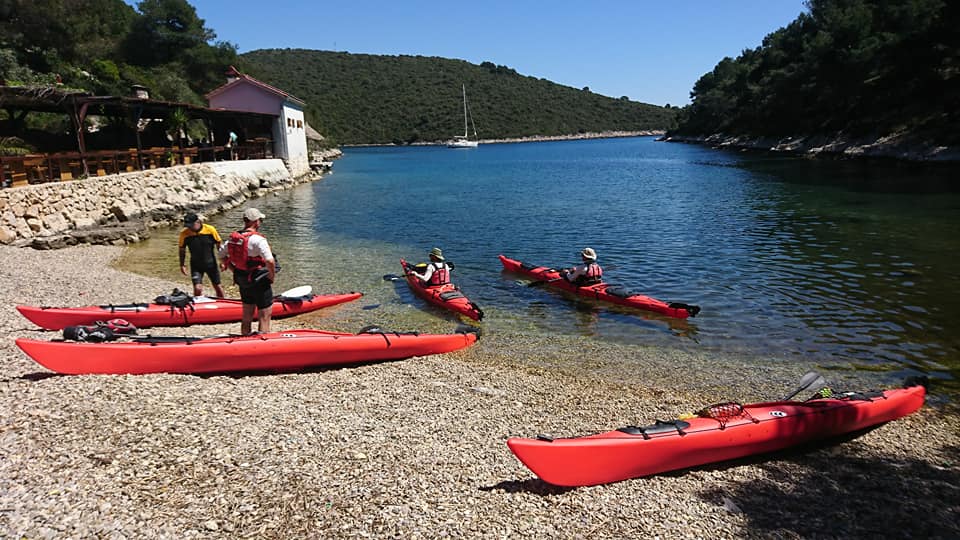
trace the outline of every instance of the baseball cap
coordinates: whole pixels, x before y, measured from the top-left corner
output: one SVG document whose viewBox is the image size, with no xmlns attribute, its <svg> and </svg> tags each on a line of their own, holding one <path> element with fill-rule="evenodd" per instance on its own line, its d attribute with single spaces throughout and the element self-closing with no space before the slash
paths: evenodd
<svg viewBox="0 0 960 540">
<path fill-rule="evenodd" d="M 191 225 L 196 222 L 200 219 L 199 216 L 195 213 L 190 213 L 185 215 L 183 222 L 187 226 Z"/>
<path fill-rule="evenodd" d="M 243 216 L 244 220 L 251 222 L 264 219 L 266 216 L 260 211 L 256 208 L 248 208 L 244 211 Z"/>
</svg>

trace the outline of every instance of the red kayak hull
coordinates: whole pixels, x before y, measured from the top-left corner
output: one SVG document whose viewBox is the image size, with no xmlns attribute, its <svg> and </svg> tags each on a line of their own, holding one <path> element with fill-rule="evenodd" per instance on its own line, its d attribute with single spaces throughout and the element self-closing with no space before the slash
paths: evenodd
<svg viewBox="0 0 960 540">
<path fill-rule="evenodd" d="M 570 292 L 585 297 L 662 314 L 677 318 L 687 318 L 695 315 L 700 312 L 700 307 L 677 303 L 669 303 L 650 297 L 638 294 L 623 297 L 608 293 L 608 289 L 614 290 L 613 286 L 607 282 L 588 286 L 577 286 L 564 279 L 557 270 L 542 266 L 534 266 L 499 255 L 500 260 L 505 270 L 514 273 L 520 274 L 532 279 L 545 282 L 546 286 Z"/>
<path fill-rule="evenodd" d="M 410 265 L 402 258 L 400 262 L 410 289 L 418 296 L 431 303 L 440 307 L 463 315 L 479 322 L 483 317 L 483 312 L 477 305 L 468 298 L 453 284 L 449 284 L 436 287 L 424 287 L 418 278 L 410 274 Z M 445 295 L 450 299 L 444 299 Z"/>
<path fill-rule="evenodd" d="M 125 342 L 87 343 L 17 339 L 16 343 L 28 356 L 51 371 L 70 375 L 96 374 L 200 373 L 267 370 L 288 371 L 307 367 L 402 359 L 411 357 L 451 352 L 472 345 L 478 339 L 475 333 L 441 334 L 418 334 L 370 333 L 352 334 L 300 329 L 241 337 L 219 337 L 151 342 Z"/>
<path fill-rule="evenodd" d="M 880 396 L 864 400 L 819 399 L 803 402 L 776 402 L 752 404 L 743 407 L 750 415 L 730 420 L 722 430 L 716 419 L 698 417 L 686 420 L 689 424 L 680 435 L 674 428 L 662 433 L 648 434 L 648 440 L 639 434 L 612 431 L 586 437 L 548 440 L 519 438 L 509 438 L 507 445 L 520 461 L 546 482 L 562 486 L 582 486 L 603 484 L 778 450 L 818 440 L 839 436 L 881 424 L 909 414 L 919 409 L 924 403 L 925 389 L 922 385 L 885 391 Z"/>
<path fill-rule="evenodd" d="M 196 303 L 184 309 L 172 309 L 167 305 L 149 303 L 121 306 L 95 306 L 64 308 L 17 306 L 17 310 L 25 317 L 38 326 L 51 330 L 59 330 L 68 326 L 89 325 L 102 321 L 117 318 L 126 320 L 138 328 L 166 326 L 187 326 L 197 324 L 215 324 L 237 322 L 242 320 L 242 302 L 238 300 L 217 299 L 211 302 Z M 352 301 L 362 297 L 362 293 L 353 292 L 343 294 L 315 295 L 294 299 L 274 300 L 272 318 L 281 319 Z"/>
</svg>

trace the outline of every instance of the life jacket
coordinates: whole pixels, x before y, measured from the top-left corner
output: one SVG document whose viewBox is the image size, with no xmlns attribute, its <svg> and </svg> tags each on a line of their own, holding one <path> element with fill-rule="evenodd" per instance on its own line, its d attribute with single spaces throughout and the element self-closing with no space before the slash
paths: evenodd
<svg viewBox="0 0 960 540">
<path fill-rule="evenodd" d="M 430 263 L 434 266 L 434 271 L 426 285 L 431 287 L 444 285 L 450 283 L 449 274 L 449 270 L 445 264 L 446 263 Z"/>
<path fill-rule="evenodd" d="M 244 230 L 232 232 L 227 242 L 228 263 L 234 269 L 247 272 L 266 266 L 266 263 L 262 257 L 250 256 L 248 246 L 250 238 L 255 235 L 262 236 L 257 231 Z"/>
<path fill-rule="evenodd" d="M 600 265 L 594 262 L 589 264 L 587 268 L 587 272 L 585 277 L 585 281 L 589 281 L 595 283 L 600 283 L 602 276 L 602 269 Z"/>
<path fill-rule="evenodd" d="M 586 274 L 578 277 L 573 281 L 576 285 L 581 286 L 594 285 L 602 282 L 602 268 L 595 261 L 587 265 L 586 270 Z"/>
</svg>

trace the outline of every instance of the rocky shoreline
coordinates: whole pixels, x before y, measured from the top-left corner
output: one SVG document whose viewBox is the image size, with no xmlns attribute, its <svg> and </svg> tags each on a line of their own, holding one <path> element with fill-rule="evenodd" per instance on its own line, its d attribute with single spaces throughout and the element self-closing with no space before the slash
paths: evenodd
<svg viewBox="0 0 960 540">
<path fill-rule="evenodd" d="M 60 376 L 47 372 L 18 351 L 14 337 L 52 338 L 54 334 L 35 330 L 12 308 L 15 304 L 78 305 L 149 299 L 177 284 L 110 268 L 124 247 L 80 245 L 52 252 L 0 246 L 0 256 L 16 263 L 0 266 L 0 362 L 0 537 L 59 538 L 268 538 L 365 537 L 764 538 L 903 537 L 956 538 L 960 531 L 960 419 L 937 403 L 844 443 L 590 488 L 564 489 L 541 483 L 509 453 L 503 441 L 510 435 L 574 435 L 673 417 L 705 404 L 731 399 L 746 401 L 783 393 L 805 368 L 742 369 L 733 358 L 718 358 L 714 373 L 686 373 L 687 353 L 632 348 L 629 358 L 643 384 L 626 384 L 567 374 L 550 366 L 558 358 L 546 353 L 538 368 L 517 358 L 513 345 L 523 334 L 484 336 L 474 348 L 447 355 L 300 373 L 233 376 Z M 313 326 L 342 329 L 373 320 L 357 301 L 317 315 L 278 321 L 278 328 Z M 174 336 L 236 331 L 236 325 L 164 330 Z"/>
<path fill-rule="evenodd" d="M 838 156 L 850 158 L 886 158 L 907 161 L 940 162 L 960 162 L 960 147 L 945 146 L 925 141 L 919 141 L 904 134 L 864 137 L 851 137 L 842 134 L 784 137 L 764 137 L 718 134 L 699 136 L 675 135 L 664 135 L 660 141 L 702 144 L 717 148 L 754 150 L 797 155 L 820 156 Z"/>
<path fill-rule="evenodd" d="M 138 242 L 148 237 L 150 229 L 180 223 L 184 213 L 192 211 L 209 215 L 226 211 L 242 204 L 247 200 L 321 178 L 332 167 L 328 160 L 340 157 L 342 151 L 336 149 L 316 155 L 319 160 L 315 170 L 294 178 L 280 159 L 213 162 L 133 172 L 102 177 L 94 177 L 67 182 L 37 184 L 0 191 L 0 244 L 33 247 L 39 249 L 56 249 L 79 244 L 103 244 L 118 245 Z"/>
</svg>

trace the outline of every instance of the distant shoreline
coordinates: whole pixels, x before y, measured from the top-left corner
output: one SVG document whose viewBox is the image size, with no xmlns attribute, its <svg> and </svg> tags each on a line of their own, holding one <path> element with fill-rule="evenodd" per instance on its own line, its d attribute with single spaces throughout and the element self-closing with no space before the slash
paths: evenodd
<svg viewBox="0 0 960 540">
<path fill-rule="evenodd" d="M 665 130 L 643 130 L 641 131 L 615 131 L 591 132 L 562 135 L 539 135 L 520 137 L 496 139 L 480 139 L 480 144 L 522 143 L 596 139 L 650 136 L 665 136 Z M 418 142 L 407 144 L 384 143 L 380 144 L 345 144 L 339 146 L 342 148 L 377 147 L 406 146 L 445 146 L 448 141 L 434 141 L 430 142 Z"/>
<path fill-rule="evenodd" d="M 849 137 L 842 134 L 786 137 L 734 136 L 736 135 L 714 134 L 709 136 L 671 135 L 662 137 L 662 141 L 704 145 L 714 148 L 752 150 L 803 156 L 837 156 L 856 159 L 869 158 L 891 159 L 915 162 L 934 162 L 955 163 L 960 161 L 960 148 L 934 144 L 905 134 L 884 136 Z"/>
</svg>

